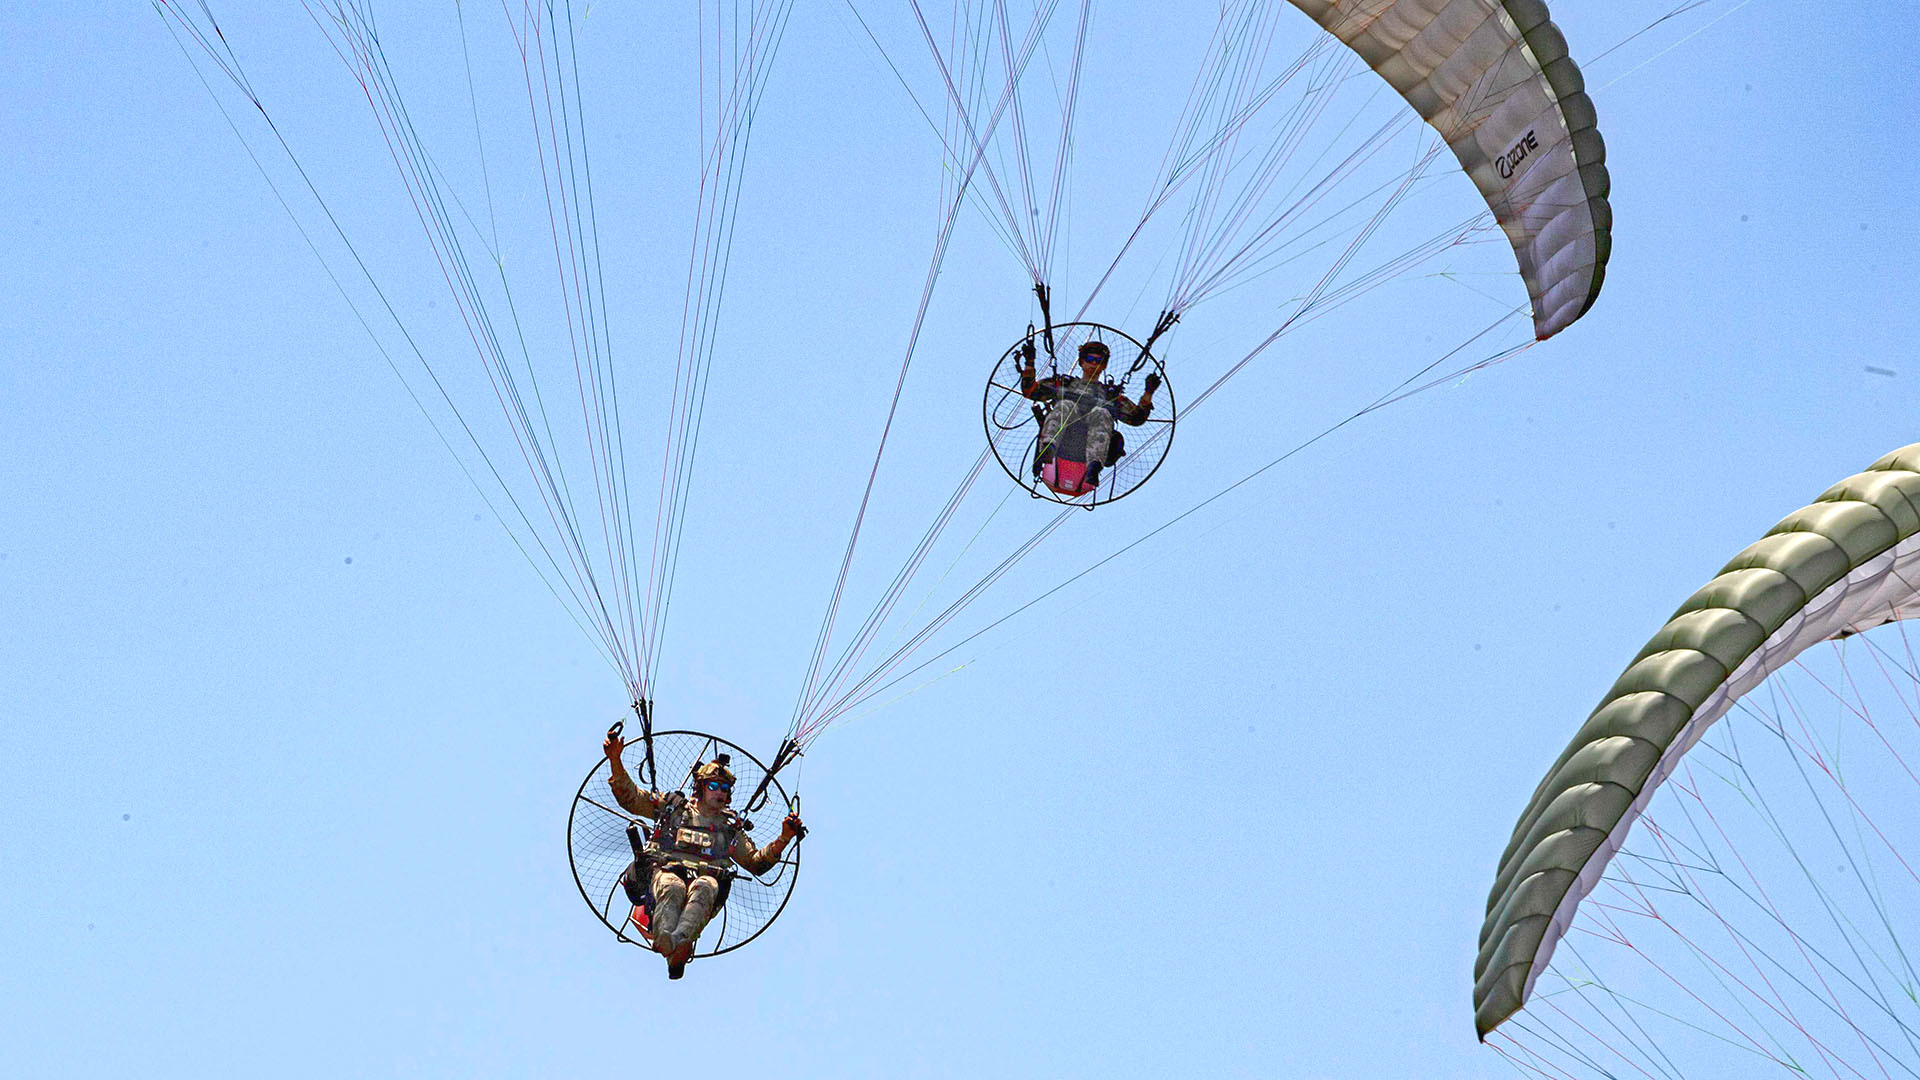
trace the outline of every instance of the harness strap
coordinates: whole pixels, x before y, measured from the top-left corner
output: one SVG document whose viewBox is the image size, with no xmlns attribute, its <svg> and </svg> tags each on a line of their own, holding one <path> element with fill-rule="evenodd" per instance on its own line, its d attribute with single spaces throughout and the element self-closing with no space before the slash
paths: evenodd
<svg viewBox="0 0 1920 1080">
<path fill-rule="evenodd" d="M 1149 357 L 1152 347 L 1179 319 L 1179 312 L 1167 310 L 1161 313 L 1152 332 L 1142 346 L 1140 353 L 1126 373 L 1128 379 L 1143 366 Z"/>
<path fill-rule="evenodd" d="M 1042 282 L 1036 282 L 1034 289 L 1041 310 L 1044 328 L 1044 338 L 1051 366 L 1057 371 L 1058 365 L 1050 315 L 1050 294 L 1047 285 Z"/>
<path fill-rule="evenodd" d="M 642 698 L 632 704 L 641 721 L 645 755 L 643 769 L 643 780 L 648 788 L 656 787 L 657 773 L 654 752 L 653 730 L 649 699 Z"/>
</svg>

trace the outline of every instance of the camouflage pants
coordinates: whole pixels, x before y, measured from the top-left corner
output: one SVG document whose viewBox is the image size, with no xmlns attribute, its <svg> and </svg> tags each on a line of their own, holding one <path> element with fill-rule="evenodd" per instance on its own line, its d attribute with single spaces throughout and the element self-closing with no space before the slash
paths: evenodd
<svg viewBox="0 0 1920 1080">
<path fill-rule="evenodd" d="M 655 905 L 651 919 L 651 928 L 656 948 L 663 952 L 674 946 L 690 944 L 696 940 L 711 916 L 720 885 L 714 876 L 703 874 L 694 878 L 691 885 L 678 873 L 668 869 L 655 871 L 652 883 Z"/>
<path fill-rule="evenodd" d="M 1039 442 L 1042 452 L 1054 450 L 1066 459 L 1085 463 L 1106 462 L 1114 429 L 1114 417 L 1106 407 L 1096 407 L 1083 412 L 1072 399 L 1058 402 L 1046 415 Z M 1084 419 L 1084 448 L 1074 445 L 1076 432 L 1068 432 L 1069 426 Z"/>
</svg>

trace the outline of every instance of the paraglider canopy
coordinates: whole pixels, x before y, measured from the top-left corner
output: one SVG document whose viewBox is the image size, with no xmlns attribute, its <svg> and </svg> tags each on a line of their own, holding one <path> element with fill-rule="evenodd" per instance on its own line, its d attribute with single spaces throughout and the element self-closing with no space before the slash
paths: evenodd
<svg viewBox="0 0 1920 1080">
<path fill-rule="evenodd" d="M 1473 995 L 1476 1029 L 1482 1039 L 1526 1006 L 1581 906 L 1601 881 L 1650 801 L 1712 726 L 1741 704 L 1744 697 L 1815 644 L 1920 615 L 1920 443 L 1892 452 L 1782 520 L 1686 600 L 1613 685 L 1536 788 L 1502 855 L 1480 934 Z"/>
<path fill-rule="evenodd" d="M 1350 48 L 1396 90 L 1445 140 L 1509 238 L 1531 297 L 1536 338 L 1546 340 L 1585 314 L 1599 294 L 1611 250 L 1610 179 L 1593 106 L 1581 74 L 1542 0 L 1292 0 L 1293 4 Z"/>
</svg>

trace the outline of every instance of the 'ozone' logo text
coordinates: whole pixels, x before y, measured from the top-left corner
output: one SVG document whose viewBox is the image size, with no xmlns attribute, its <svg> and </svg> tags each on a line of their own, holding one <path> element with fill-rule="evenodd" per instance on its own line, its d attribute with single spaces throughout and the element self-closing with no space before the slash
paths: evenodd
<svg viewBox="0 0 1920 1080">
<path fill-rule="evenodd" d="M 1495 159 L 1496 170 L 1502 179 L 1510 179 L 1519 163 L 1525 160 L 1539 146 L 1534 130 L 1529 130 L 1504 154 Z"/>
</svg>

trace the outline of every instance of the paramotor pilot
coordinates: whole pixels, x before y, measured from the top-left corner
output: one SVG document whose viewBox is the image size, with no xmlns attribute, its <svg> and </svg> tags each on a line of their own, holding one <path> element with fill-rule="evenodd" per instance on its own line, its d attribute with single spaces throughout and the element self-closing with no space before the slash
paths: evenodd
<svg viewBox="0 0 1920 1080">
<path fill-rule="evenodd" d="M 760 848 L 746 835 L 749 824 L 729 808 L 735 779 L 724 753 L 698 766 L 692 774 L 692 800 L 680 791 L 642 790 L 627 772 L 621 758 L 626 742 L 618 733 L 609 733 L 602 747 L 609 764 L 609 783 L 617 803 L 630 813 L 655 820 L 645 851 L 621 878 L 635 904 L 633 922 L 666 959 L 670 978 L 681 978 L 699 935 L 710 919 L 725 903 L 736 864 L 755 875 L 764 873 L 777 865 L 791 840 L 805 831 L 797 814 L 788 814 L 777 838 Z"/>
<path fill-rule="evenodd" d="M 1157 372 L 1150 372 L 1145 379 L 1145 391 L 1137 402 L 1124 395 L 1120 385 L 1104 377 L 1111 351 L 1101 340 L 1089 340 L 1079 346 L 1077 360 L 1081 374 L 1037 378 L 1036 351 L 1030 338 L 1021 348 L 1021 394 L 1036 403 L 1041 429 L 1032 470 L 1036 479 L 1061 495 L 1078 496 L 1096 490 L 1102 469 L 1112 467 L 1125 453 L 1124 437 L 1114 429 L 1115 420 L 1133 427 L 1144 424 L 1152 412 L 1154 393 L 1162 382 Z"/>
</svg>

